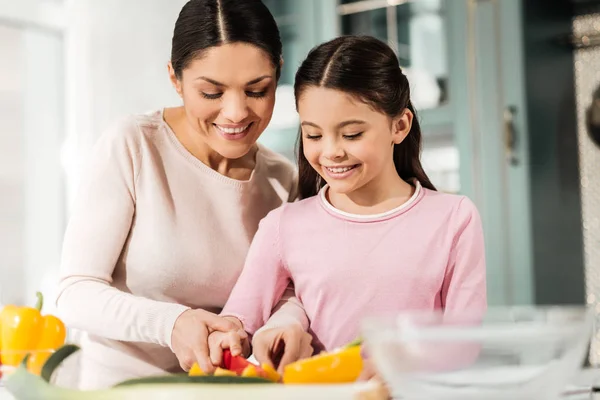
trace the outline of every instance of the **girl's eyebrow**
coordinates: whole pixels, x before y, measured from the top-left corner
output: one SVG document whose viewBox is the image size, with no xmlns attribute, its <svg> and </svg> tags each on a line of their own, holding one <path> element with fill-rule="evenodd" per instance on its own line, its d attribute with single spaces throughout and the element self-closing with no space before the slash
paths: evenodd
<svg viewBox="0 0 600 400">
<path fill-rule="evenodd" d="M 352 124 L 366 124 L 366 122 L 361 120 L 353 119 L 351 120 L 344 121 L 338 124 L 337 127 L 339 129 Z M 311 126 L 320 129 L 320 127 L 316 124 L 312 122 L 306 121 L 304 121 L 300 124 L 303 126 Z"/>
</svg>

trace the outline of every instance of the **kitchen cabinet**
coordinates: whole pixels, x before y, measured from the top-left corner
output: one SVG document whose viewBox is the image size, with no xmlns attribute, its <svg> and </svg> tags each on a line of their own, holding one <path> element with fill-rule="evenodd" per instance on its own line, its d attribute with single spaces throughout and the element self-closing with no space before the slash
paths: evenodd
<svg viewBox="0 0 600 400">
<path fill-rule="evenodd" d="M 569 1 L 521 0 L 431 0 L 405 1 L 371 0 L 323 0 L 291 1 L 273 0 L 264 2 L 272 9 L 281 28 L 286 62 L 273 124 L 260 140 L 293 159 L 297 125 L 292 89 L 293 73 L 311 47 L 338 34 L 369 34 L 388 42 L 397 52 L 401 66 L 407 74 L 424 137 L 423 165 L 438 189 L 467 195 L 477 204 L 484 224 L 488 270 L 488 295 L 490 304 L 533 304 L 580 303 L 584 301 L 582 230 L 574 98 L 574 67 L 572 50 L 558 43 L 557 38 L 571 32 L 573 3 Z"/>
</svg>

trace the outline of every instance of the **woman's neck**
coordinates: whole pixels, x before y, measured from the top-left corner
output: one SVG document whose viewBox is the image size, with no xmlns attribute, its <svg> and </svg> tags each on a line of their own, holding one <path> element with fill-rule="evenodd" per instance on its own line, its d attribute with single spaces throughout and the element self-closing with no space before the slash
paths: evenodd
<svg viewBox="0 0 600 400">
<path fill-rule="evenodd" d="M 223 175 L 233 179 L 242 180 L 247 180 L 249 179 L 256 164 L 256 154 L 258 149 L 257 145 L 245 156 L 238 159 L 229 159 L 224 157 L 211 148 L 203 139 L 202 136 L 191 127 L 188 121 L 183 107 L 177 107 L 175 108 L 165 108 L 163 116 L 165 121 L 171 128 L 177 138 L 187 151 L 204 164 Z"/>
<path fill-rule="evenodd" d="M 368 215 L 384 213 L 400 206 L 408 201 L 414 193 L 415 187 L 405 181 L 394 172 L 394 175 L 386 179 L 375 179 L 364 186 L 349 193 L 337 193 L 328 188 L 327 196 L 328 200 L 336 209 L 349 213 L 359 215 Z"/>
</svg>

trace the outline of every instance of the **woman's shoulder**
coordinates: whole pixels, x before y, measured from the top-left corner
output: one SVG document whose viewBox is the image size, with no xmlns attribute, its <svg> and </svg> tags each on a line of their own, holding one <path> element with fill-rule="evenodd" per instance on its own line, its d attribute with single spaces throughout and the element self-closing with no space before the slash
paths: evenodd
<svg viewBox="0 0 600 400">
<path fill-rule="evenodd" d="M 111 144 L 116 147 L 126 147 L 131 149 L 138 148 L 142 142 L 142 137 L 153 137 L 161 125 L 162 117 L 162 112 L 157 110 L 146 113 L 126 115 L 117 119 L 105 129 L 99 139 L 99 143 Z"/>
</svg>

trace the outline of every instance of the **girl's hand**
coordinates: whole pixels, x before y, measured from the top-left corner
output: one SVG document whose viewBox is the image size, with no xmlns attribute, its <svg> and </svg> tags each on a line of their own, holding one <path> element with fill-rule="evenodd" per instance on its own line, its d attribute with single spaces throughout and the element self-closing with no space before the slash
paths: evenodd
<svg viewBox="0 0 600 400">
<path fill-rule="evenodd" d="M 300 325 L 294 324 L 286 326 L 271 328 L 259 331 L 253 336 L 252 344 L 254 356 L 260 364 L 265 363 L 277 369 L 281 375 L 285 366 L 300 359 L 306 358 L 312 356 L 314 351 L 311 345 L 312 339 L 312 335 L 308 334 Z"/>
<path fill-rule="evenodd" d="M 363 357 L 363 369 L 360 376 L 359 375 L 358 381 L 371 381 L 377 383 L 377 390 L 366 393 L 362 396 L 357 397 L 362 400 L 372 400 L 370 399 L 385 400 L 392 398 L 388 387 L 383 380 L 379 374 L 373 362 L 369 359 Z"/>
</svg>

